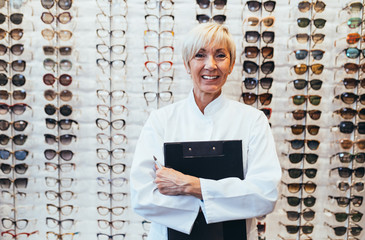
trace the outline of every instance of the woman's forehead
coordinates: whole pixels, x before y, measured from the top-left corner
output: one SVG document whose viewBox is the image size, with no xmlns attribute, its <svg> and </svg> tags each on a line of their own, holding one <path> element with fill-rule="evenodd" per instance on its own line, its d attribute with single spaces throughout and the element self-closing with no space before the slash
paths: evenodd
<svg viewBox="0 0 365 240">
<path fill-rule="evenodd" d="M 199 49 L 199 51 L 227 51 L 228 53 L 228 46 L 227 48 L 226 44 L 220 43 L 216 43 L 212 42 L 208 44 L 207 44 Z"/>
</svg>

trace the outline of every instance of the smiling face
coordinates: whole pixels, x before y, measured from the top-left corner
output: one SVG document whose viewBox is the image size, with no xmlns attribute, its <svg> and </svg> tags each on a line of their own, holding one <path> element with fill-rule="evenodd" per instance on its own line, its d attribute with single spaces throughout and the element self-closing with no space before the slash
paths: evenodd
<svg viewBox="0 0 365 240">
<path fill-rule="evenodd" d="M 191 76 L 193 80 L 194 90 L 194 94 L 197 96 L 206 95 L 204 94 L 212 95 L 216 97 L 221 93 L 221 90 L 233 68 L 234 64 L 234 59 L 231 65 L 231 59 L 230 54 L 227 48 L 221 45 L 211 44 L 201 49 L 193 56 L 193 58 L 188 62 L 189 66 L 185 66 L 188 72 L 190 68 Z"/>
</svg>

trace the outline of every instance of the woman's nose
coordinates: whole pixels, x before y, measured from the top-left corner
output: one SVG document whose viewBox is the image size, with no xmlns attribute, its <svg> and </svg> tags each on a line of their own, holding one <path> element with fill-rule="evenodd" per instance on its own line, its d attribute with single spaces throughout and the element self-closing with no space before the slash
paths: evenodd
<svg viewBox="0 0 365 240">
<path fill-rule="evenodd" d="M 213 56 L 209 56 L 206 58 L 205 67 L 205 68 L 210 70 L 212 69 L 216 69 L 217 67 L 215 58 Z"/>
</svg>

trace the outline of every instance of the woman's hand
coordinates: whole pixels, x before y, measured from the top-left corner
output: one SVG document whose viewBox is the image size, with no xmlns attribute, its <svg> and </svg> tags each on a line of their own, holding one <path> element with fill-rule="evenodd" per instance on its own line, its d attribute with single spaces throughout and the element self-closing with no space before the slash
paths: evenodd
<svg viewBox="0 0 365 240">
<path fill-rule="evenodd" d="M 156 169 L 156 175 L 155 182 L 160 193 L 166 195 L 191 195 L 196 197 L 202 200 L 202 197 L 199 178 L 184 174 L 171 168 L 162 167 L 160 170 L 157 165 L 155 165 Z"/>
</svg>

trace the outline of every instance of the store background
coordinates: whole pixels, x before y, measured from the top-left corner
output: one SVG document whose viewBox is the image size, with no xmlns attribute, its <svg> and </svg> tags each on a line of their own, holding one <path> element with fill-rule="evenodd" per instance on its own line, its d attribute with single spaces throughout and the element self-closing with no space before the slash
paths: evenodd
<svg viewBox="0 0 365 240">
<path fill-rule="evenodd" d="M 346 23 L 350 17 L 358 17 L 362 19 L 363 9 L 359 12 L 351 11 L 350 4 L 357 1 L 323 1 L 326 5 L 323 12 L 318 13 L 312 8 L 304 14 L 298 10 L 298 4 L 306 1 L 276 1 L 276 7 L 271 13 L 262 8 L 256 12 L 249 11 L 245 0 L 229 0 L 223 10 L 216 9 L 213 4 L 207 9 L 202 9 L 193 1 L 175 0 L 172 8 L 164 9 L 171 1 L 133 1 L 80 0 L 72 2 L 72 8 L 64 10 L 57 4 L 47 11 L 39 1 L 11 1 L 0 1 L 1 11 L 7 17 L 15 13 L 24 13 L 23 22 L 19 25 L 12 23 L 8 17 L 0 27 L 8 32 L 15 28 L 24 29 L 24 36 L 19 40 L 13 40 L 8 33 L 1 43 L 9 47 L 18 43 L 24 44 L 24 51 L 20 56 L 7 52 L 0 59 L 9 62 L 19 59 L 26 61 L 26 69 L 21 73 L 8 66 L 1 71 L 10 78 L 16 74 L 22 74 L 27 78 L 23 87 L 10 82 L 1 85 L 1 90 L 12 91 L 23 89 L 28 93 L 25 100 L 1 99 L 1 108 L 18 103 L 25 103 L 31 106 L 23 114 L 7 113 L 1 115 L 1 119 L 9 121 L 25 120 L 29 124 L 23 132 L 17 131 L 12 127 L 0 133 L 9 136 L 28 135 L 24 145 L 15 145 L 12 140 L 0 149 L 9 151 L 28 150 L 30 154 L 23 160 L 17 160 L 13 153 L 8 159 L 0 159 L 0 163 L 13 165 L 25 163 L 30 166 L 25 174 L 0 172 L 0 179 L 11 179 L 11 186 L 7 187 L 8 180 L 1 180 L 0 211 L 1 222 L 0 229 L 1 239 L 9 239 L 18 234 L 21 239 L 57 239 L 58 235 L 65 239 L 108 239 L 108 235 L 115 235 L 113 239 L 146 239 L 149 223 L 132 212 L 130 205 L 128 178 L 135 145 L 144 122 L 152 110 L 185 98 L 192 87 L 191 81 L 185 71 L 181 57 L 181 42 L 187 31 L 197 24 L 196 15 L 201 13 L 210 15 L 223 14 L 227 17 L 225 22 L 235 39 L 237 46 L 236 65 L 224 88 L 224 95 L 239 102 L 242 92 L 252 92 L 258 94 L 268 92 L 274 94 L 271 103 L 265 107 L 257 100 L 252 106 L 259 108 L 267 107 L 272 109 L 270 121 L 277 144 L 277 151 L 283 168 L 314 168 L 318 170 L 315 178 L 310 179 L 305 176 L 295 179 L 289 178 L 287 170 L 283 171 L 283 183 L 305 183 L 312 180 L 316 185 L 315 191 L 309 194 L 303 188 L 297 193 L 290 193 L 285 184 L 280 184 L 280 193 L 286 196 L 305 197 L 312 194 L 317 201 L 310 209 L 316 212 L 314 219 L 308 222 L 302 217 L 295 221 L 288 220 L 286 211 L 302 212 L 307 208 L 302 202 L 296 207 L 290 206 L 285 197 L 279 199 L 275 211 L 264 218 L 259 218 L 260 239 L 350 239 L 351 231 L 346 231 L 345 235 L 337 236 L 331 227 L 364 225 L 362 221 L 356 223 L 349 219 L 338 223 L 332 214 L 324 213 L 325 209 L 335 212 L 364 211 L 364 207 L 351 203 L 346 207 L 340 207 L 329 195 L 339 197 L 364 196 L 364 191 L 358 192 L 353 188 L 344 192 L 337 189 L 338 182 L 362 182 L 363 178 L 354 177 L 344 178 L 330 169 L 342 166 L 354 169 L 364 166 L 362 162 L 340 163 L 338 156 L 331 158 L 336 153 L 346 151 L 353 153 L 363 152 L 356 146 L 347 150 L 341 149 L 338 140 L 348 138 L 355 140 L 364 138 L 356 130 L 351 134 L 341 133 L 335 126 L 345 120 L 332 112 L 343 107 L 362 109 L 360 102 L 347 105 L 334 97 L 344 92 L 363 94 L 363 88 L 345 89 L 342 80 L 347 77 L 362 79 L 361 69 L 354 74 L 347 74 L 343 67 L 345 63 L 362 63 L 363 56 L 350 60 L 343 51 L 349 47 L 363 47 L 361 42 L 350 45 L 345 40 L 347 34 L 356 32 L 362 35 L 363 24 L 351 30 Z M 261 63 L 274 60 L 275 70 L 268 76 L 273 78 L 272 87 L 268 90 L 257 87 L 250 91 L 241 86 L 245 77 L 266 77 L 261 71 L 253 75 L 243 71 L 243 60 Z M 275 31 L 275 41 L 267 45 L 274 48 L 273 59 L 263 59 L 261 52 L 258 58 L 250 59 L 241 54 L 246 46 L 265 47 L 265 42 L 247 43 L 244 38 L 246 31 Z M 46 128 L 45 118 L 63 119 L 67 118 L 78 121 L 68 130 Z M 316 163 L 310 164 L 305 161 L 295 164 L 290 163 L 285 153 L 313 153 L 319 156 Z M 297 122 L 289 112 L 298 109 L 310 110 L 315 109 L 323 111 L 319 120 L 313 120 L 309 117 Z M 50 12 L 54 15 L 70 11 L 71 21 L 65 24 L 55 21 L 48 25 L 40 19 L 43 12 Z M 293 135 L 288 127 L 294 124 L 315 125 L 321 126 L 318 135 L 313 136 L 306 132 L 300 135 Z M 319 79 L 324 82 L 318 91 L 308 87 L 297 91 L 291 81 L 297 79 Z M 48 72 L 57 77 L 67 73 L 73 78 L 70 86 L 62 86 L 58 80 L 50 87 L 41 81 Z M 320 49 L 325 51 L 322 60 L 314 60 L 312 55 L 298 61 L 292 51 L 300 49 Z M 306 146 L 295 151 L 286 140 L 313 139 L 320 141 L 319 149 L 311 150 Z M 295 74 L 293 67 L 302 63 L 309 65 L 319 63 L 325 65 L 322 74 L 314 74 L 310 69 L 303 75 Z M 299 106 L 293 104 L 291 97 L 298 94 L 322 96 L 320 104 L 316 107 L 307 101 Z M 314 44 L 311 40 L 304 44 L 298 43 L 294 36 L 299 33 L 313 34 L 320 33 L 326 35 L 322 43 Z M 58 96 L 52 101 L 45 100 L 44 91 L 50 89 L 59 92 L 67 89 L 73 93 L 72 101 L 64 101 Z M 326 20 L 324 28 L 318 30 L 312 23 L 306 28 L 297 27 L 297 19 L 301 17 L 312 19 L 322 18 Z M 46 144 L 44 134 L 59 136 L 66 134 L 76 135 L 69 145 L 60 143 Z M 60 108 L 65 104 L 72 106 L 72 115 L 64 116 L 58 111 L 50 117 L 43 109 L 48 103 Z M 57 155 L 53 160 L 46 160 L 44 153 L 45 149 L 53 149 L 57 152 L 70 149 L 74 154 L 68 162 Z M 267 28 L 262 23 L 255 27 L 248 26 L 246 18 L 251 17 L 262 19 L 268 16 L 275 17 L 274 26 Z M 158 62 L 169 61 L 173 62 L 172 68 L 166 72 L 160 68 L 149 72 L 145 66 L 147 60 Z M 313 225 L 313 233 L 302 235 L 302 229 L 291 235 L 281 224 L 298 226 Z M 115 174 L 97 167 L 97 163 L 116 164 L 125 164 L 125 171 Z M 145 50 L 146 45 L 161 47 L 164 43 L 174 47 L 174 52 L 164 52 L 157 54 Z M 55 64 L 53 68 L 44 68 L 44 61 L 47 57 L 58 63 L 66 59 L 73 64 L 69 71 L 64 64 Z M 104 217 L 96 209 L 101 206 L 109 208 L 116 207 L 115 211 L 125 208 L 121 215 L 107 213 Z M 75 168 L 51 171 L 47 163 L 58 164 L 74 164 Z M 102 129 L 95 123 L 99 118 L 115 122 L 115 126 Z M 52 40 L 45 40 L 41 31 L 47 28 L 57 32 Z M 72 46 L 72 54 L 65 56 L 57 53 L 57 47 Z M 28 178 L 28 187 L 16 186 L 12 181 L 19 178 Z M 101 98 L 96 90 L 116 91 L 112 97 Z M 56 53 L 49 56 L 43 52 L 43 46 L 56 46 Z M 71 205 L 72 210 L 67 216 L 56 209 L 66 205 Z M 68 30 L 72 32 L 71 38 L 64 42 L 60 30 Z M 103 148 L 115 154 L 102 159 Z M 157 81 L 162 76 L 173 76 L 173 81 Z M 175 33 L 164 32 L 157 36 L 153 31 L 145 33 L 147 29 L 161 32 L 167 29 Z M 127 139 L 120 135 L 113 138 L 116 143 L 104 137 L 123 133 Z M 102 30 L 114 31 L 114 35 L 103 35 Z M 110 200 L 109 194 L 116 198 L 125 196 L 121 201 Z M 114 129 L 124 121 L 126 126 L 119 130 Z M 357 117 L 351 119 L 356 125 L 362 120 Z M 97 139 L 97 134 L 105 134 L 102 142 Z M 363 239 L 365 235 L 361 231 L 357 239 Z M 113 52 L 102 48 L 114 46 Z M 108 200 L 98 198 L 105 193 Z M 162 98 L 149 99 L 151 94 Z M 114 111 L 102 112 L 105 107 Z M 74 193 L 69 201 L 66 195 Z M 173 21 L 168 17 L 162 15 L 173 15 Z M 120 111 L 124 105 L 128 110 Z M 116 165 L 115 170 L 124 166 Z M 318 1 L 308 2 L 313 5 Z M 144 19 L 149 14 L 154 16 Z"/>
</svg>

